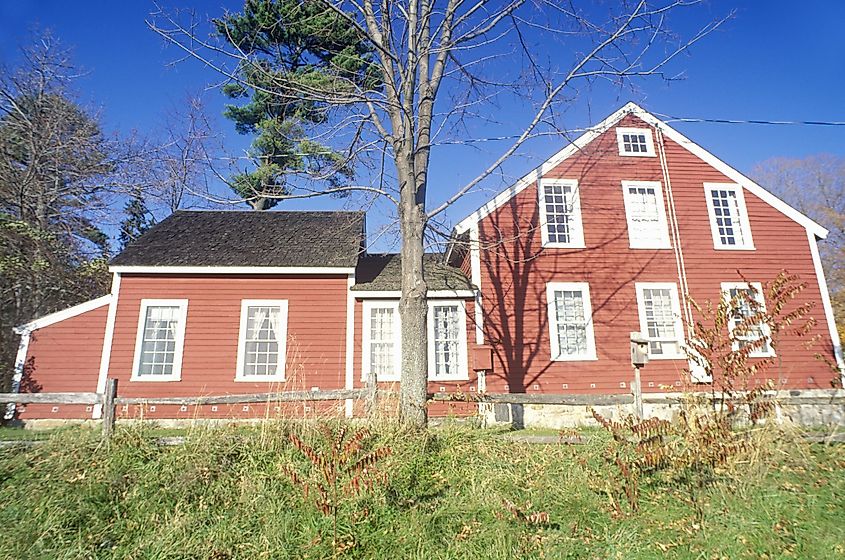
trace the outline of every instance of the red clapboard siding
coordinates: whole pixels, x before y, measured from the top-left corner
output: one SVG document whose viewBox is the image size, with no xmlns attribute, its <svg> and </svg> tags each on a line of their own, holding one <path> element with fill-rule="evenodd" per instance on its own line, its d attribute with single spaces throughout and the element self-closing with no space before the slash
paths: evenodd
<svg viewBox="0 0 845 560">
<path fill-rule="evenodd" d="M 31 333 L 24 376 L 20 388 L 21 392 L 95 392 L 97 383 L 108 308 L 108 304 L 95 309 L 36 330 Z M 19 417 L 24 420 L 35 418 L 77 419 L 90 418 L 91 412 L 85 405 L 51 404 L 16 405 Z"/>
<path fill-rule="evenodd" d="M 488 383 L 488 391 L 600 393 L 628 393 L 632 371 L 629 362 L 629 332 L 640 330 L 634 282 L 679 282 L 674 251 L 629 249 L 621 180 L 664 181 L 658 157 L 620 157 L 613 128 L 588 145 L 584 150 L 551 170 L 545 177 L 578 179 L 586 249 L 541 249 L 536 184 L 527 188 L 481 222 L 482 255 L 481 260 L 485 335 L 495 348 L 497 370 Z M 713 246 L 703 182 L 733 182 L 682 147 L 666 139 L 666 151 L 690 293 L 696 302 L 718 301 L 721 282 L 741 280 L 737 269 L 750 281 L 771 281 L 783 268 L 798 275 L 809 285 L 794 305 L 810 300 L 816 304 L 811 314 L 817 323 L 807 337 L 784 336 L 779 347 L 780 366 L 768 370 L 763 377 L 785 380 L 784 387 L 827 388 L 835 375 L 828 366 L 814 357 L 818 352 L 832 359 L 833 353 L 805 228 L 750 193 L 744 192 L 756 251 L 716 251 Z M 545 286 L 549 281 L 582 281 L 590 285 L 598 361 L 551 362 Z M 660 391 L 662 386 L 680 387 L 686 384 L 685 360 L 653 360 L 643 371 L 643 390 Z M 618 126 L 648 126 L 628 115 Z M 807 344 L 814 336 L 820 339 L 809 349 Z"/>
<path fill-rule="evenodd" d="M 300 390 L 318 387 L 323 390 L 344 388 L 346 328 L 347 277 L 314 276 L 310 277 L 124 275 L 121 280 L 109 371 L 109 376 L 119 379 L 119 395 L 136 397 L 191 396 L 262 392 L 280 390 Z M 288 300 L 286 381 L 282 384 L 235 382 L 241 303 L 243 299 Z M 189 299 L 188 305 L 181 378 L 179 382 L 155 382 L 131 381 L 141 299 Z M 243 411 L 241 406 L 233 407 L 219 406 L 215 413 L 210 406 L 194 407 L 175 416 L 256 416 L 265 410 L 260 406 L 251 405 L 250 411 Z M 150 417 L 173 417 L 180 407 L 156 407 L 155 413 L 147 412 Z"/>
</svg>

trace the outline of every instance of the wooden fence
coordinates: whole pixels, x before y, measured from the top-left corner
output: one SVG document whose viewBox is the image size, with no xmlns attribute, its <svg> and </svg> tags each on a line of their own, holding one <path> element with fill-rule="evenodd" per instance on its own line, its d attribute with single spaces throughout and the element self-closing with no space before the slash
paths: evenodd
<svg viewBox="0 0 845 560">
<path fill-rule="evenodd" d="M 379 395 L 395 395 L 394 392 L 377 390 L 374 382 L 369 382 L 366 388 L 316 391 L 294 391 L 190 397 L 118 397 L 118 380 L 108 379 L 104 393 L 0 393 L 0 403 L 19 404 L 61 404 L 102 405 L 103 437 L 108 437 L 113 433 L 116 417 L 116 407 L 124 405 L 181 405 L 192 406 L 201 405 L 356 400 L 366 400 L 369 413 L 375 411 L 375 404 Z M 609 406 L 634 406 L 637 400 L 633 394 L 596 395 L 592 394 L 538 394 L 516 393 L 497 394 L 483 393 L 434 393 L 429 395 L 429 400 L 435 402 L 461 402 L 526 405 Z M 832 390 L 823 395 L 813 394 L 807 395 L 799 391 L 772 392 L 770 396 L 783 405 L 845 405 L 845 392 Z M 680 404 L 683 400 L 681 396 L 642 393 L 641 402 L 648 404 Z M 697 396 L 717 401 L 724 396 L 717 393 L 702 393 Z"/>
</svg>

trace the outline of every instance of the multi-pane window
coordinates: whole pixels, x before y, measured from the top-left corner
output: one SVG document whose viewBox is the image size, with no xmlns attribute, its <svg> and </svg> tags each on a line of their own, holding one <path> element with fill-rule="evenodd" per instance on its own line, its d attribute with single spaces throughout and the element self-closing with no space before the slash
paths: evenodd
<svg viewBox="0 0 845 560">
<path fill-rule="evenodd" d="M 639 311 L 641 332 L 645 335 L 649 342 L 649 357 L 654 358 L 683 358 L 683 327 L 680 315 L 680 308 L 676 286 L 672 284 L 656 283 L 638 283 L 636 287 Z"/>
<path fill-rule="evenodd" d="M 619 154 L 625 156 L 655 156 L 651 130 L 644 128 L 620 128 L 616 128 Z"/>
<path fill-rule="evenodd" d="M 429 367 L 433 379 L 467 378 L 465 310 L 462 303 L 455 301 L 429 302 Z"/>
<path fill-rule="evenodd" d="M 712 233 L 715 247 L 725 249 L 746 249 L 753 248 L 745 205 L 741 187 L 734 185 L 705 184 L 705 188 L 710 216 Z"/>
<path fill-rule="evenodd" d="M 362 372 L 365 379 L 370 373 L 375 374 L 377 380 L 384 381 L 399 381 L 400 347 L 400 336 L 398 302 L 365 302 L 363 311 L 364 315 L 363 324 L 363 367 Z"/>
<path fill-rule="evenodd" d="M 542 218 L 542 238 L 544 246 L 573 247 L 583 247 L 583 235 L 581 222 L 580 203 L 577 191 L 577 182 L 569 180 L 542 180 L 540 186 L 541 197 L 540 203 Z"/>
<path fill-rule="evenodd" d="M 589 290 L 586 283 L 564 283 L 554 282 L 547 284 L 547 295 L 549 307 L 549 317 L 551 352 L 553 360 L 587 360 L 596 358 L 595 345 L 591 316 Z"/>
<path fill-rule="evenodd" d="M 767 325 L 761 321 L 754 321 L 755 318 L 760 318 L 765 312 L 765 307 L 761 284 L 757 283 L 748 284 L 744 283 L 722 283 L 723 296 L 728 304 L 730 313 L 728 326 L 733 342 L 732 346 L 735 351 L 750 346 L 749 356 L 770 356 L 773 351 L 771 344 Z"/>
<path fill-rule="evenodd" d="M 139 321 L 133 375 L 133 379 L 166 380 L 174 380 L 179 378 L 181 370 L 181 358 L 184 335 L 187 300 L 142 300 Z"/>
<path fill-rule="evenodd" d="M 286 346 L 287 302 L 283 300 L 264 301 L 258 300 L 244 300 L 242 304 L 237 373 L 235 378 L 253 380 L 282 380 L 284 376 L 284 369 Z"/>
<path fill-rule="evenodd" d="M 666 248 L 670 247 L 669 240 L 668 227 L 662 197 L 661 186 L 660 182 L 623 181 L 624 201 L 627 219 L 630 248 Z"/>
</svg>

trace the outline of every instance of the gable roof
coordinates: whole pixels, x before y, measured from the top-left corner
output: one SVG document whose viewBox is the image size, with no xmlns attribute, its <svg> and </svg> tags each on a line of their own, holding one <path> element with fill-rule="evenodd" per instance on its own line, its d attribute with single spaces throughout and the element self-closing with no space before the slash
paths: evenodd
<svg viewBox="0 0 845 560">
<path fill-rule="evenodd" d="M 401 260 L 399 254 L 368 254 L 361 256 L 356 272 L 356 282 L 351 290 L 358 291 L 397 291 L 401 289 Z M 474 287 L 461 270 L 444 262 L 443 253 L 426 253 L 423 261 L 427 286 L 430 291 L 449 290 L 470 290 Z"/>
<path fill-rule="evenodd" d="M 506 203 L 525 188 L 535 183 L 560 163 L 578 152 L 629 114 L 639 118 L 654 128 L 661 130 L 663 134 L 717 170 L 791 219 L 805 227 L 808 231 L 822 239 L 827 236 L 828 230 L 788 204 L 677 131 L 633 102 L 629 102 L 597 125 L 589 129 L 575 140 L 493 199 L 457 224 L 454 229 L 457 235 L 467 231 L 476 223 Z"/>
<path fill-rule="evenodd" d="M 111 261 L 110 265 L 118 269 L 122 267 L 273 267 L 355 268 L 364 240 L 365 212 L 233 211 L 179 211 L 175 212 L 142 235 Z"/>
</svg>

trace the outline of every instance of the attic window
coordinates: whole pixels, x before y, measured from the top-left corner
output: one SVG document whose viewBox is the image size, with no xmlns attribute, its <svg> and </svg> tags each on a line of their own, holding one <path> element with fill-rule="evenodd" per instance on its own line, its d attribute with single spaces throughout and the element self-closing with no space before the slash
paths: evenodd
<svg viewBox="0 0 845 560">
<path fill-rule="evenodd" d="M 619 155 L 624 156 L 651 157 L 655 156 L 654 148 L 651 130 L 647 128 L 617 128 L 617 138 L 619 149 Z"/>
</svg>

